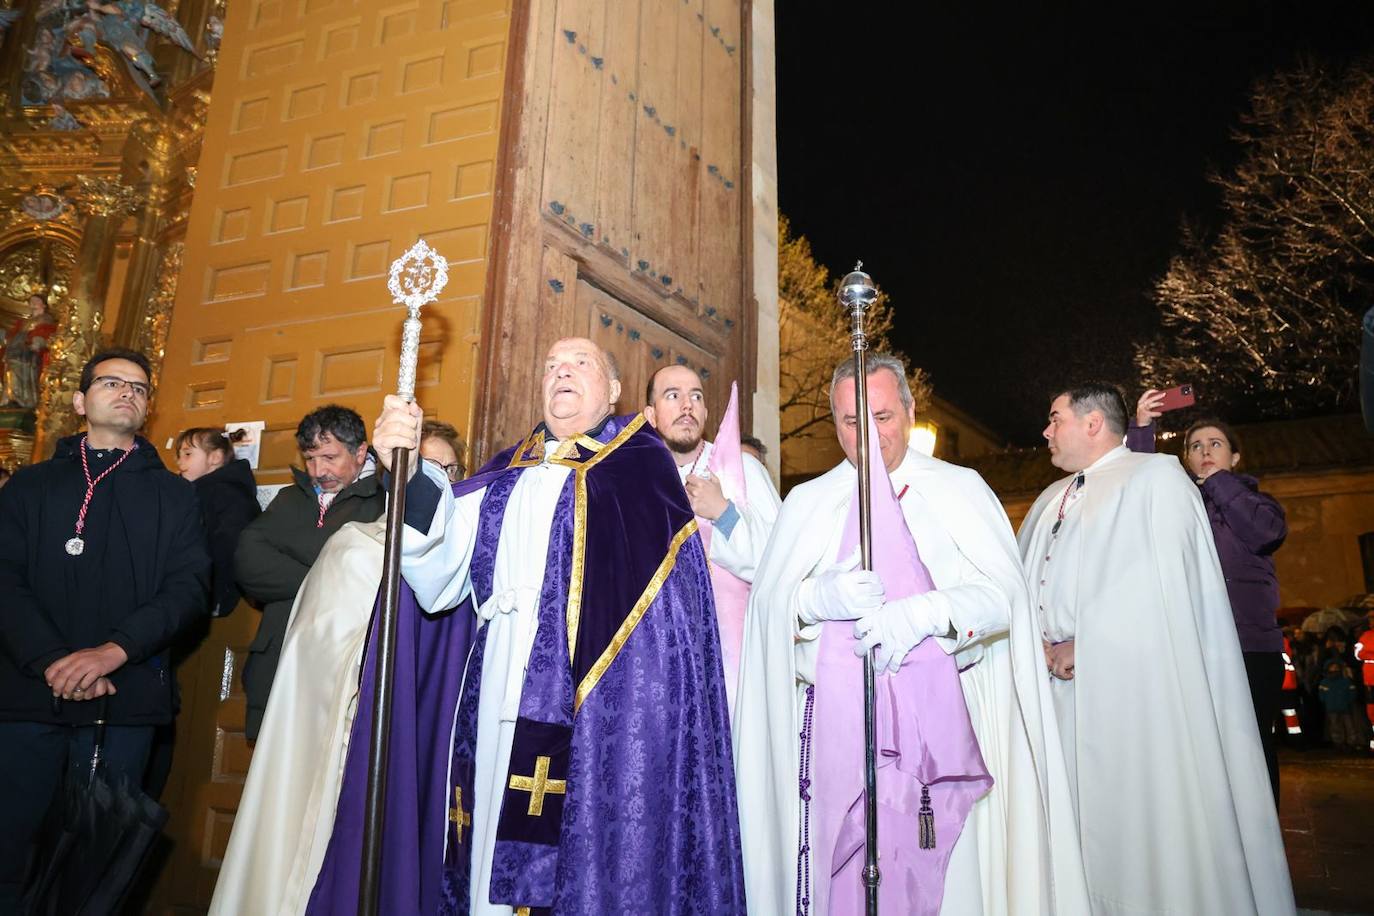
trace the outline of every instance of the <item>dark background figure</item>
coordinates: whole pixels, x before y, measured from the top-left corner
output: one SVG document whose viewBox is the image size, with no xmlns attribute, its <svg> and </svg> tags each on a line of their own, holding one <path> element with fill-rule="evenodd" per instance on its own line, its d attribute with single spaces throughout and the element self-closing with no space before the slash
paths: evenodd
<svg viewBox="0 0 1374 916">
<path fill-rule="evenodd" d="M 248 597 L 263 604 L 263 617 L 249 651 L 242 676 L 247 696 L 246 737 L 255 741 L 265 711 L 296 593 L 327 539 L 347 521 L 375 521 L 384 511 L 385 492 L 375 471 L 376 463 L 369 450 L 362 420 L 354 410 L 330 404 L 305 415 L 295 435 L 306 469 L 292 468 L 294 483 L 282 489 L 263 513 L 243 530 L 234 560 L 239 584 Z"/>
<path fill-rule="evenodd" d="M 173 720 L 177 691 L 168 666 L 168 647 L 206 617 L 209 564 L 194 487 L 167 470 L 151 443 L 137 434 L 146 417 L 150 392 L 148 362 L 141 354 L 124 349 L 98 352 L 83 369 L 73 406 L 86 422 L 85 434 L 60 439 L 53 458 L 21 469 L 0 493 L 0 838 L 0 913 L 14 912 L 34 836 L 65 775 L 89 765 L 97 715 L 107 720 L 103 759 L 110 779 L 140 785 L 157 726 Z"/>
<path fill-rule="evenodd" d="M 200 502 L 203 520 L 212 561 L 211 616 L 226 616 L 234 610 L 241 596 L 234 567 L 234 557 L 242 530 L 262 513 L 257 498 L 257 485 L 249 461 L 234 456 L 233 444 L 246 436 L 245 430 L 238 430 L 228 435 L 215 428 L 192 428 L 181 433 L 176 442 L 177 461 L 182 477 L 194 484 Z"/>
<path fill-rule="evenodd" d="M 1333 658 L 1325 667 L 1325 675 L 1319 685 L 1319 694 L 1325 711 L 1326 739 L 1336 750 L 1361 751 L 1364 741 L 1364 730 L 1357 725 L 1357 688 L 1346 667 Z"/>
<path fill-rule="evenodd" d="M 1363 692 L 1365 720 L 1364 730 L 1370 752 L 1374 750 L 1374 701 L 1374 612 L 1370 612 L 1352 631 L 1355 635 L 1353 654 L 1361 674 L 1357 679 Z"/>
<path fill-rule="evenodd" d="M 761 440 L 751 435 L 741 436 L 741 448 L 747 453 L 753 454 L 751 455 L 762 464 L 766 463 L 767 447 Z"/>
<path fill-rule="evenodd" d="M 1275 729 L 1280 713 L 1284 675 L 1283 635 L 1276 616 L 1280 599 L 1273 555 L 1287 537 L 1286 514 L 1277 500 L 1259 490 L 1257 479 L 1235 472 L 1241 458 L 1240 442 L 1229 426 L 1219 419 L 1206 419 L 1193 423 L 1184 434 L 1184 465 L 1200 489 L 1225 580 L 1247 673 L 1256 719 L 1276 803 L 1279 797 L 1279 774 Z M 1144 393 L 1137 405 L 1136 424 L 1127 430 L 1126 444 L 1135 452 L 1155 451 L 1155 420 L 1163 393 L 1151 390 Z"/>
<path fill-rule="evenodd" d="M 445 473 L 450 482 L 456 482 L 466 477 L 466 468 L 463 456 L 466 449 L 464 441 L 452 425 L 438 420 L 426 420 L 422 423 L 420 450 L 421 458 L 432 463 Z"/>
<path fill-rule="evenodd" d="M 193 483 L 200 505 L 202 523 L 211 559 L 210 600 L 211 617 L 226 616 L 234 610 L 241 596 L 234 570 L 234 556 L 242 529 L 261 513 L 256 494 L 256 484 L 249 462 L 234 457 L 233 442 L 247 435 L 241 430 L 228 436 L 216 428 L 192 428 L 181 433 L 176 440 L 177 463 L 183 479 Z M 176 731 L 175 717 L 172 722 L 158 727 L 144 782 L 144 790 L 156 799 L 160 797 L 170 774 Z M 170 650 L 172 672 L 194 650 L 209 629 L 207 619 L 204 626 L 183 636 Z"/>
</svg>

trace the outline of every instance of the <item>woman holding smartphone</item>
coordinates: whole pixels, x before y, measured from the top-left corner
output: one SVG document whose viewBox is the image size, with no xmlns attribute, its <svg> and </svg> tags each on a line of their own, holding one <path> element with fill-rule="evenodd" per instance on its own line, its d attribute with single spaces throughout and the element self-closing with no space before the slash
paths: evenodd
<svg viewBox="0 0 1374 916">
<path fill-rule="evenodd" d="M 1287 533 L 1285 512 L 1277 500 L 1259 490 L 1257 479 L 1234 471 L 1242 458 L 1239 440 L 1226 422 L 1210 418 L 1193 423 L 1184 434 L 1183 463 L 1198 486 L 1209 517 L 1232 608 L 1276 804 L 1280 789 L 1273 727 L 1279 713 L 1284 675 L 1282 630 L 1275 618 L 1280 599 L 1272 554 L 1282 545 Z M 1137 404 L 1136 424 L 1128 429 L 1125 443 L 1134 452 L 1155 452 L 1154 419 L 1161 415 L 1166 392 L 1150 389 L 1143 394 Z"/>
</svg>

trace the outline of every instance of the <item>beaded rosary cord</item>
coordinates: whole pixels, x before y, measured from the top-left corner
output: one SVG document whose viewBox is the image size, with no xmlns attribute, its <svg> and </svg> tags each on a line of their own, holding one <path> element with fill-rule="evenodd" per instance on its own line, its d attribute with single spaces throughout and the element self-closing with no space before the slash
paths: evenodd
<svg viewBox="0 0 1374 916">
<path fill-rule="evenodd" d="M 1052 530 L 1052 536 L 1057 536 L 1065 518 L 1066 508 L 1067 502 L 1071 493 L 1083 486 L 1085 482 L 1085 478 L 1083 473 L 1079 472 L 1072 482 L 1066 487 L 1060 502 L 1057 513 L 1057 518 Z"/>
<path fill-rule="evenodd" d="M 700 460 L 704 453 L 705 447 L 705 439 L 698 443 L 697 452 L 691 467 L 686 475 L 686 479 L 690 479 L 694 473 Z"/>
<path fill-rule="evenodd" d="M 72 557 L 80 556 L 84 551 L 84 540 L 83 536 L 86 515 L 96 486 L 122 464 L 138 447 L 137 442 L 107 469 L 92 480 L 86 447 L 88 437 L 84 434 L 78 446 L 81 455 L 83 472 L 86 483 L 86 489 L 75 526 L 75 535 L 65 543 L 65 550 Z"/>
<path fill-rule="evenodd" d="M 807 686 L 802 730 L 800 734 L 800 763 L 799 792 L 803 808 L 798 854 L 796 902 L 798 916 L 809 916 L 810 910 L 811 864 L 810 829 L 811 777 L 815 684 Z M 928 786 L 923 785 L 922 806 L 919 812 L 921 848 L 934 848 L 935 840 L 933 811 L 930 807 Z M 895 498 L 900 502 L 911 487 L 907 483 Z"/>
<path fill-rule="evenodd" d="M 799 791 L 803 806 L 798 855 L 798 873 L 796 899 L 798 916 L 809 916 L 810 910 L 810 834 L 811 770 L 813 722 L 815 688 L 814 684 L 807 687 L 802 730 L 800 734 L 800 768 Z"/>
</svg>

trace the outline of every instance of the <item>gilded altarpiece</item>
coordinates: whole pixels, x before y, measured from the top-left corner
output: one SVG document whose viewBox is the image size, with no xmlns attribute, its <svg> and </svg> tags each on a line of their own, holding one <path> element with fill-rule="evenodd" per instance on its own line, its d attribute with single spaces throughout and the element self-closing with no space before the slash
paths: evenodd
<svg viewBox="0 0 1374 916">
<path fill-rule="evenodd" d="M 144 326 L 165 327 L 170 319 L 166 291 L 177 283 L 175 265 L 165 257 L 184 233 L 215 62 L 224 0 L 171 0 L 160 7 L 10 2 L 0 39 L 0 263 L 5 274 L 0 320 L 7 328 L 35 294 L 45 297 L 57 326 L 38 385 L 37 403 L 0 406 L 0 464 L 12 466 L 48 456 L 56 440 L 80 427 L 70 404 L 82 364 L 101 346 L 138 347 L 152 359 L 155 375 L 162 355 Z"/>
</svg>

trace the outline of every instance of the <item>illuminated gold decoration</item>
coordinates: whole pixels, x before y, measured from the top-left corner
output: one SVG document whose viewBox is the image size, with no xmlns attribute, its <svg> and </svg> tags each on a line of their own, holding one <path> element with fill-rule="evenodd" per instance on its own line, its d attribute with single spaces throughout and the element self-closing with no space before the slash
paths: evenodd
<svg viewBox="0 0 1374 916">
<path fill-rule="evenodd" d="M 128 215 L 134 213 L 143 201 L 143 195 L 136 189 L 124 184 L 118 178 L 84 175 L 80 175 L 72 195 L 78 207 L 85 213 L 91 216 L 108 217 L 119 215 Z"/>
<path fill-rule="evenodd" d="M 143 322 L 135 348 L 148 355 L 153 367 L 152 383 L 156 389 L 159 380 L 178 282 L 185 242 L 177 241 L 168 245 L 163 252 L 157 273 L 156 285 L 150 296 L 143 317 Z"/>
</svg>

